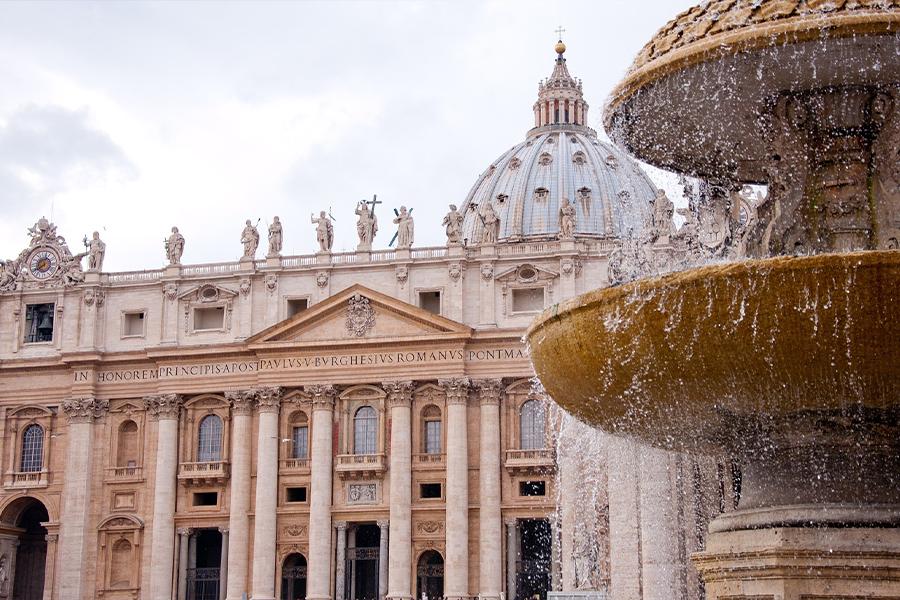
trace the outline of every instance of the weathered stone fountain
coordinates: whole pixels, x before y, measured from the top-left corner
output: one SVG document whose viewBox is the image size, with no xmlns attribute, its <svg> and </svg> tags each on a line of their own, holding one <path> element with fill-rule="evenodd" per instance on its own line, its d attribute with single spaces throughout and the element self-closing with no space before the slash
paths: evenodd
<svg viewBox="0 0 900 600">
<path fill-rule="evenodd" d="M 643 160 L 711 182 L 696 211 L 701 249 L 717 261 L 708 266 L 592 292 L 548 309 L 527 333 L 535 368 L 547 392 L 568 411 L 606 431 L 632 436 L 659 447 L 735 458 L 742 466 L 740 509 L 713 520 L 705 551 L 693 555 L 710 599 L 900 598 L 900 251 L 900 4 L 887 0 L 725 0 L 698 5 L 667 24 L 642 51 L 609 102 L 604 116 L 610 136 Z M 745 183 L 767 183 L 769 195 L 756 207 L 739 202 L 736 191 Z"/>
</svg>

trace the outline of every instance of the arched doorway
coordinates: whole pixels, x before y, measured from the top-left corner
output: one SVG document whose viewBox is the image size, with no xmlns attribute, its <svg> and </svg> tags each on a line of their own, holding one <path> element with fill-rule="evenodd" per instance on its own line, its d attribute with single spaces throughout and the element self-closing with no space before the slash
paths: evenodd
<svg viewBox="0 0 900 600">
<path fill-rule="evenodd" d="M 303 555 L 296 553 L 292 553 L 285 558 L 282 566 L 281 589 L 281 600 L 303 600 L 306 596 L 307 561 Z"/>
<path fill-rule="evenodd" d="M 49 521 L 47 509 L 39 500 L 29 497 L 23 497 L 10 504 L 0 517 L 0 596 L 8 596 L 11 591 L 13 600 L 41 600 L 43 596 L 45 572 L 47 557 L 47 529 L 41 524 Z"/>
<path fill-rule="evenodd" d="M 417 564 L 417 591 L 416 596 L 418 600 L 427 599 L 438 599 L 443 597 L 444 593 L 444 561 L 442 556 L 436 550 L 430 550 L 423 553 L 420 557 Z"/>
</svg>

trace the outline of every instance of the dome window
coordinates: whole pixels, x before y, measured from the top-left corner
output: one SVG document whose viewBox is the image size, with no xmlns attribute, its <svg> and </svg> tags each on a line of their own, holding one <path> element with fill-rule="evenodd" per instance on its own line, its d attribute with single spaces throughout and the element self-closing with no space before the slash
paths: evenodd
<svg viewBox="0 0 900 600">
<path fill-rule="evenodd" d="M 505 204 L 506 200 L 508 199 L 508 195 L 504 194 L 500 194 L 496 197 L 498 204 Z"/>
<path fill-rule="evenodd" d="M 513 157 L 509 163 L 509 169 L 511 170 L 515 170 L 521 165 L 521 161 L 518 157 Z"/>
<path fill-rule="evenodd" d="M 552 154 L 545 152 L 540 155 L 539 160 L 539 165 L 546 166 L 552 164 Z"/>
<path fill-rule="evenodd" d="M 572 162 L 576 165 L 580 166 L 586 164 L 586 156 L 583 151 L 578 151 L 574 153 L 572 158 Z"/>
<path fill-rule="evenodd" d="M 614 155 L 611 154 L 606 157 L 605 161 L 607 166 L 611 169 L 617 169 L 619 165 L 618 160 Z"/>
<path fill-rule="evenodd" d="M 535 189 L 534 193 L 534 197 L 535 201 L 541 202 L 545 202 L 549 197 L 549 189 L 542 187 L 540 187 Z"/>
</svg>

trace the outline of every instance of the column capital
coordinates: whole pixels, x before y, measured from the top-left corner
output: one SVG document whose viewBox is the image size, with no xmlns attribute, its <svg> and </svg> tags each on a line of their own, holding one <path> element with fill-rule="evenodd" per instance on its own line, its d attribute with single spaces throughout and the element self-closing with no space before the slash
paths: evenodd
<svg viewBox="0 0 900 600">
<path fill-rule="evenodd" d="M 376 523 L 380 530 L 384 531 L 389 529 L 389 520 L 378 520 Z"/>
<path fill-rule="evenodd" d="M 219 531 L 223 536 L 227 536 L 229 533 L 229 528 L 227 527 L 218 527 Z"/>
<path fill-rule="evenodd" d="M 304 386 L 304 390 L 311 398 L 313 410 L 333 410 L 336 393 L 334 386 L 330 384 L 315 384 L 313 385 Z"/>
<path fill-rule="evenodd" d="M 347 529 L 348 523 L 345 521 L 334 521 L 333 524 L 334 528 L 338 530 L 339 531 L 343 531 Z"/>
<path fill-rule="evenodd" d="M 478 390 L 481 405 L 499 405 L 500 399 L 502 388 L 502 379 L 479 379 L 472 382 L 473 386 Z"/>
<path fill-rule="evenodd" d="M 458 404 L 467 405 L 469 387 L 470 383 L 468 377 L 457 377 L 455 378 L 440 379 L 438 383 L 445 390 L 448 405 Z"/>
<path fill-rule="evenodd" d="M 109 410 L 109 404 L 108 400 L 101 400 L 91 397 L 83 398 L 72 398 L 64 400 L 62 404 L 62 408 L 69 423 L 92 423 L 95 419 L 103 416 Z"/>
<path fill-rule="evenodd" d="M 387 395 L 387 403 L 389 407 L 409 407 L 411 403 L 413 386 L 413 381 L 388 381 L 381 384 Z"/>
<path fill-rule="evenodd" d="M 510 527 L 514 527 L 517 525 L 518 519 L 513 517 L 508 517 L 503 520 L 505 526 L 509 528 Z"/>
<path fill-rule="evenodd" d="M 271 386 L 253 389 L 252 393 L 255 397 L 257 408 L 260 413 L 269 412 L 279 412 L 282 393 L 282 387 Z"/>
<path fill-rule="evenodd" d="M 183 403 L 183 397 L 178 394 L 167 394 L 153 395 L 144 397 L 144 401 L 145 407 L 153 420 L 178 420 Z"/>
<path fill-rule="evenodd" d="M 176 533 L 180 536 L 189 536 L 192 532 L 191 528 L 177 528 Z"/>
<path fill-rule="evenodd" d="M 236 390 L 232 391 L 226 391 L 224 395 L 226 399 L 231 405 L 232 413 L 236 415 L 250 415 L 254 407 L 256 399 L 256 395 L 254 390 Z"/>
</svg>

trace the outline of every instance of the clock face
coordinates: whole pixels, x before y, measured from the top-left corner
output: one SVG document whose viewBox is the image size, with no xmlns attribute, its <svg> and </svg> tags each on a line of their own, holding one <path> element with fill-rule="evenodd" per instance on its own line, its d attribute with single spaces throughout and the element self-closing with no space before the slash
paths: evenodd
<svg viewBox="0 0 900 600">
<path fill-rule="evenodd" d="M 32 254 L 29 261 L 30 274 L 37 279 L 42 280 L 47 279 L 55 274 L 59 267 L 59 259 L 54 251 L 47 249 L 41 249 Z"/>
</svg>

